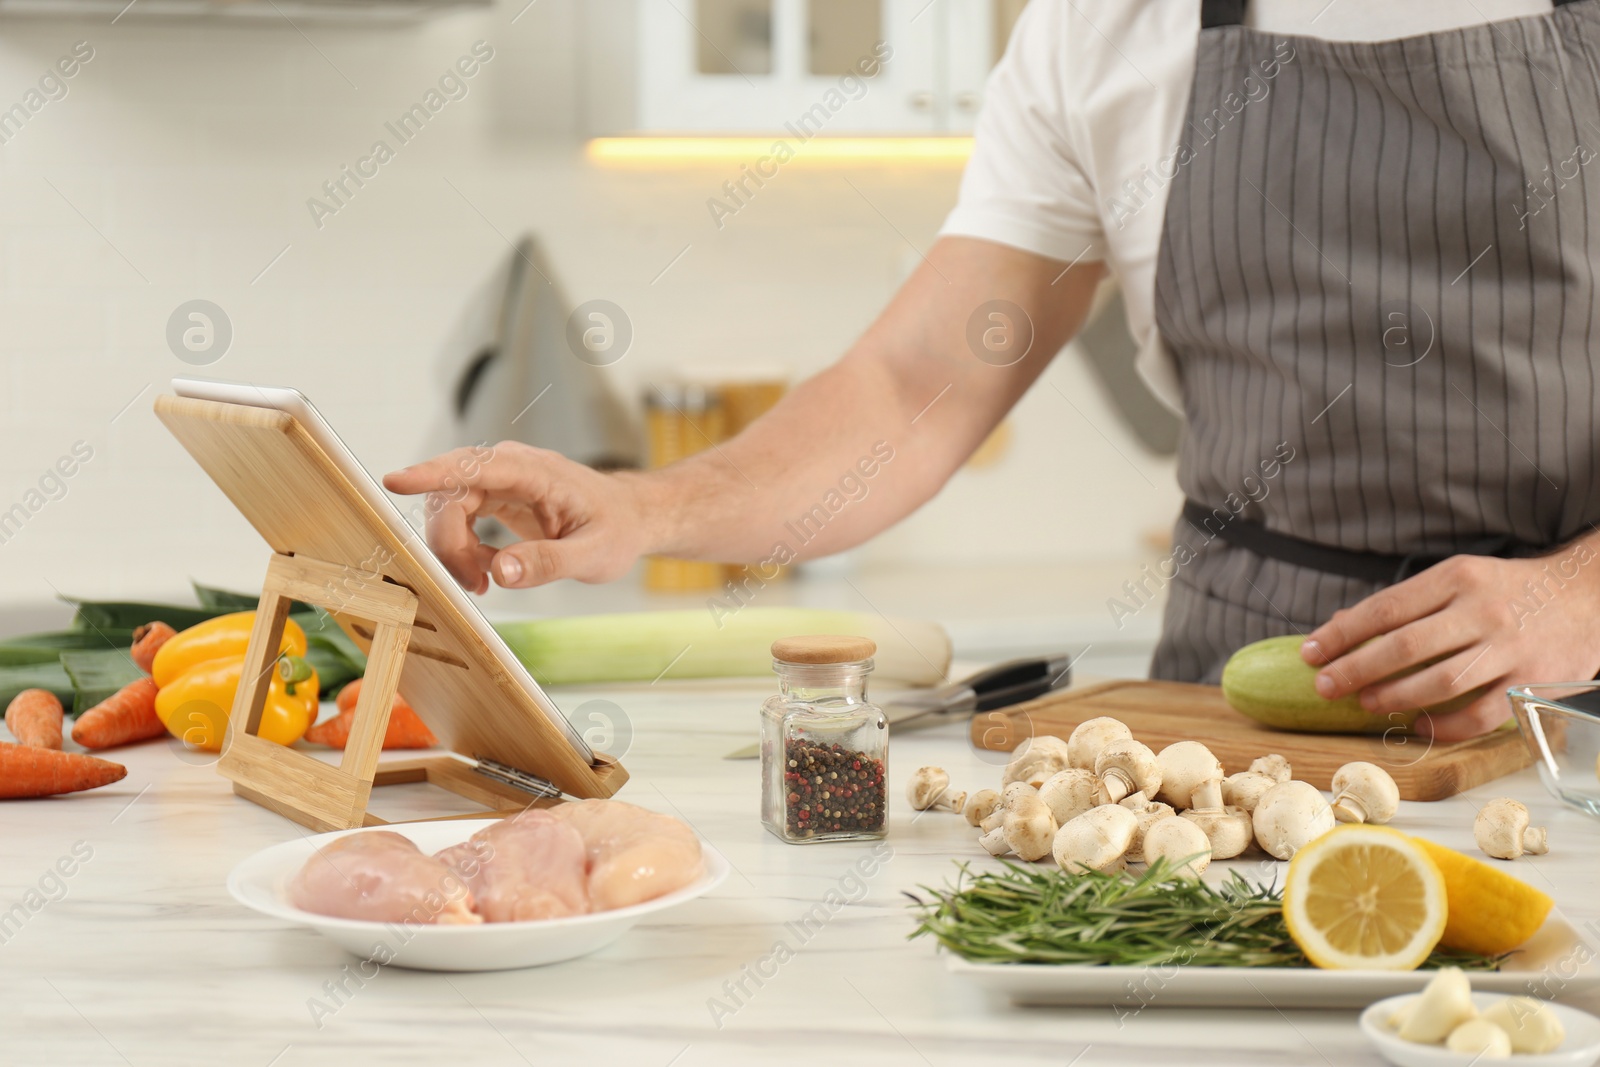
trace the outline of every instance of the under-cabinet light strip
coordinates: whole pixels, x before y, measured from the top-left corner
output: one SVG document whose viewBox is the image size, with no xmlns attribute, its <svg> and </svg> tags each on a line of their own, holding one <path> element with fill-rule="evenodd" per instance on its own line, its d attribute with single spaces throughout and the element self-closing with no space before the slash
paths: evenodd
<svg viewBox="0 0 1600 1067">
<path fill-rule="evenodd" d="M 768 136 L 635 136 L 594 138 L 587 143 L 587 155 L 591 162 L 608 165 L 686 163 L 748 160 L 777 153 L 789 154 L 785 165 L 812 163 L 838 165 L 895 163 L 963 165 L 971 154 L 974 139 L 966 136 L 848 136 L 812 137 L 803 141 L 785 132 Z"/>
</svg>

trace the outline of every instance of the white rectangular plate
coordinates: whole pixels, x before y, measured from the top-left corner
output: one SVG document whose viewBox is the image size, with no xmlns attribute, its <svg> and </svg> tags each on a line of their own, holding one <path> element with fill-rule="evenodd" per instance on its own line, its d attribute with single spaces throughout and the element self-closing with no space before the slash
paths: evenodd
<svg viewBox="0 0 1600 1067">
<path fill-rule="evenodd" d="M 1061 964 L 973 963 L 947 953 L 947 969 L 987 989 L 1002 993 L 1019 1005 L 1137 1008 L 1149 1007 L 1324 1008 L 1363 1007 L 1380 998 L 1420 990 L 1432 976 L 1430 971 L 1323 970 L 1315 968 L 1146 967 Z M 1563 1000 L 1600 990 L 1600 952 L 1559 911 L 1553 910 L 1540 931 L 1495 972 L 1473 972 L 1470 976 L 1473 990 Z"/>
</svg>

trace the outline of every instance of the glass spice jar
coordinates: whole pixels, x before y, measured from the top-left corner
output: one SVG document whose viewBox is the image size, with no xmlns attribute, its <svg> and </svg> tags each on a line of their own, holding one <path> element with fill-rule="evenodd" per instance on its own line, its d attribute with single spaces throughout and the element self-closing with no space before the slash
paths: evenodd
<svg viewBox="0 0 1600 1067">
<path fill-rule="evenodd" d="M 868 638 L 832 635 L 811 635 L 781 639 L 771 646 L 781 691 L 764 702 L 761 711 L 762 815 L 764 827 L 784 841 L 795 844 L 882 838 L 887 834 L 886 775 L 889 725 L 881 709 L 866 698 L 866 682 L 877 646 Z"/>
</svg>

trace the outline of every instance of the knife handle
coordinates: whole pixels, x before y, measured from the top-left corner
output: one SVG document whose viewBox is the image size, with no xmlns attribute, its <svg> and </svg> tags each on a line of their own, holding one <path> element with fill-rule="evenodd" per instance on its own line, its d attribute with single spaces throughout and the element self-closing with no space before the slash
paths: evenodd
<svg viewBox="0 0 1600 1067">
<path fill-rule="evenodd" d="M 1008 661 L 980 671 L 962 680 L 962 684 L 975 692 L 981 697 L 988 693 L 1012 688 L 1031 681 L 1040 680 L 1059 685 L 1063 681 L 1054 681 L 1051 671 L 1056 661 L 1038 656 Z"/>
<path fill-rule="evenodd" d="M 1053 676 L 1047 675 L 1001 689 L 995 689 L 979 693 L 975 705 L 975 711 L 979 713 L 991 711 L 1006 707 L 1039 697 L 1059 688 Z"/>
</svg>

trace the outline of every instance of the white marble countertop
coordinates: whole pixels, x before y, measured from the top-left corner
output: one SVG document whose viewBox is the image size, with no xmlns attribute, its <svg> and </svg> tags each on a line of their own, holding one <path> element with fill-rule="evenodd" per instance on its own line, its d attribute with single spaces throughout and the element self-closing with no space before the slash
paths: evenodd
<svg viewBox="0 0 1600 1067">
<path fill-rule="evenodd" d="M 954 857 L 980 858 L 972 830 L 952 814 L 913 815 L 897 790 L 916 765 L 942 763 L 962 788 L 996 783 L 998 767 L 970 750 L 958 726 L 902 735 L 891 748 L 893 858 L 852 895 L 845 877 L 869 845 L 786 846 L 758 826 L 758 763 L 725 761 L 722 753 L 752 739 L 761 686 L 664 684 L 556 693 L 564 709 L 605 698 L 624 710 L 633 734 L 624 756 L 632 777 L 621 798 L 686 818 L 730 859 L 735 871 L 713 894 L 646 922 L 597 955 L 548 968 L 450 976 L 385 968 L 358 988 L 346 978 L 357 962 L 326 940 L 237 906 L 223 885 L 234 863 L 299 831 L 291 823 L 231 795 L 221 777 L 157 741 L 123 753 L 129 777 L 95 793 L 0 805 L 0 913 L 14 916 L 0 931 L 0 1064 L 279 1067 L 325 1064 L 672 1064 L 1140 1064 L 1377 1063 L 1348 1011 L 1194 1010 L 1152 1006 L 1129 1017 L 1110 1010 L 1018 1009 L 948 974 L 931 941 L 905 939 L 912 926 L 903 891 L 948 878 Z M 1530 770 L 1449 802 L 1404 805 L 1396 825 L 1467 848 L 1474 803 L 1501 793 L 1520 797 L 1549 825 L 1552 853 L 1504 868 L 1545 888 L 1577 922 L 1600 918 L 1594 889 L 1600 825 L 1550 800 Z M 787 936 L 786 927 L 835 888 L 855 897 L 768 979 L 736 1002 L 724 987 Z M 317 1026 L 310 1002 L 343 979 L 353 992 Z M 387 817 L 427 799 L 414 794 L 374 806 Z M 73 854 L 84 858 L 70 877 L 54 882 L 51 868 Z"/>
</svg>

